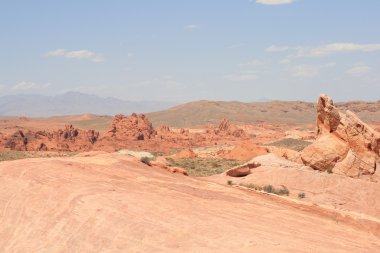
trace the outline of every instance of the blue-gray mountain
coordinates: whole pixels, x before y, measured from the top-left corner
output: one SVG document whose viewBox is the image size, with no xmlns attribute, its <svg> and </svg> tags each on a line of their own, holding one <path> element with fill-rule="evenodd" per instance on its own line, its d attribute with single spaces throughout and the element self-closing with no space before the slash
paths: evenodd
<svg viewBox="0 0 380 253">
<path fill-rule="evenodd" d="M 144 113 L 166 109 L 176 105 L 175 103 L 150 101 L 132 102 L 110 97 L 106 98 L 99 97 L 94 95 L 90 95 L 77 92 L 69 92 L 55 96 L 33 95 L 10 95 L 0 97 L 0 116 L 18 116 L 41 117 L 82 114 L 91 113 L 101 115 L 113 115 L 121 113 L 127 115 L 133 112 L 140 113 Z"/>
</svg>

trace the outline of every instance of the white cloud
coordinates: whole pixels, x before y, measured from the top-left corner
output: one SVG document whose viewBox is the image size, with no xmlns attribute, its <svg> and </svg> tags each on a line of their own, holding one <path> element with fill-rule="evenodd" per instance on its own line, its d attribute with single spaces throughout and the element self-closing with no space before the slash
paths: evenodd
<svg viewBox="0 0 380 253">
<path fill-rule="evenodd" d="M 45 54 L 45 56 L 52 57 L 62 57 L 72 59 L 85 59 L 90 60 L 97 63 L 102 62 L 104 61 L 103 57 L 100 56 L 100 55 L 88 50 L 66 51 L 68 50 L 62 49 L 55 49 L 57 50 L 50 51 Z"/>
<path fill-rule="evenodd" d="M 380 43 L 374 44 L 367 44 L 345 43 L 331 43 L 315 47 L 311 47 L 299 46 L 295 47 L 283 46 L 277 46 L 273 45 L 265 49 L 266 52 L 278 52 L 289 51 L 291 50 L 296 52 L 290 57 L 321 57 L 330 55 L 338 53 L 364 52 L 369 52 L 380 51 Z"/>
<path fill-rule="evenodd" d="M 328 68 L 332 68 L 336 66 L 336 63 L 334 62 L 330 62 L 325 64 L 319 65 L 315 65 L 303 64 L 294 66 L 291 70 L 292 74 L 290 74 L 294 77 L 311 78 L 319 75 L 321 70 L 324 69 Z"/>
<path fill-rule="evenodd" d="M 256 3 L 267 5 L 276 5 L 285 4 L 289 4 L 294 2 L 294 0 L 256 0 Z"/>
<path fill-rule="evenodd" d="M 359 63 L 354 66 L 346 71 L 347 74 L 354 76 L 362 76 L 370 72 L 371 72 L 371 68 L 365 64 L 363 63 Z"/>
<path fill-rule="evenodd" d="M 259 77 L 253 73 L 246 72 L 246 73 L 233 74 L 224 76 L 224 79 L 235 82 L 253 81 L 257 79 Z"/>
<path fill-rule="evenodd" d="M 265 49 L 266 52 L 283 52 L 289 50 L 290 48 L 286 46 L 279 46 L 273 45 Z"/>
<path fill-rule="evenodd" d="M 191 24 L 187 25 L 183 28 L 186 30 L 193 30 L 199 28 L 200 26 L 196 24 Z"/>
<path fill-rule="evenodd" d="M 15 84 L 12 88 L 12 90 L 23 90 L 40 89 L 44 89 L 49 87 L 50 85 L 50 83 L 43 83 L 41 84 L 32 82 L 28 82 L 22 81 L 22 82 Z"/>
<path fill-rule="evenodd" d="M 329 55 L 337 53 L 361 52 L 367 52 L 380 51 L 380 44 L 366 44 L 344 43 L 330 43 L 332 44 L 328 44 L 313 48 L 304 48 L 302 47 L 298 49 L 297 56 L 302 57 L 320 57 Z"/>
</svg>

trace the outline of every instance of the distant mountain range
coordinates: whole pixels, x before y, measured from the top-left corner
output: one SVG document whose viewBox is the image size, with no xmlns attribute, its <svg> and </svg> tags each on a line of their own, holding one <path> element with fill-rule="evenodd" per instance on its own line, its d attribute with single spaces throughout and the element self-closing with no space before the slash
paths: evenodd
<svg viewBox="0 0 380 253">
<path fill-rule="evenodd" d="M 85 114 L 90 113 L 100 115 L 130 114 L 134 112 L 139 113 L 144 113 L 167 109 L 176 105 L 175 103 L 150 101 L 132 102 L 110 97 L 106 98 L 99 97 L 94 95 L 90 95 L 77 92 L 69 92 L 55 96 L 33 95 L 10 95 L 0 97 L 0 116 L 17 116 L 40 117 Z"/>
</svg>

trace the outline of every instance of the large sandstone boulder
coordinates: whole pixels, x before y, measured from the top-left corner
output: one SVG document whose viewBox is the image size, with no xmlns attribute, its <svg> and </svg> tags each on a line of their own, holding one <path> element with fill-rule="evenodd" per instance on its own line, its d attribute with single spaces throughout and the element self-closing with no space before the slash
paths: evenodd
<svg viewBox="0 0 380 253">
<path fill-rule="evenodd" d="M 233 177 L 243 177 L 248 175 L 251 173 L 251 169 L 261 166 L 261 164 L 257 162 L 252 159 L 248 162 L 241 165 L 236 166 L 232 168 L 226 172 L 226 175 Z"/>
<path fill-rule="evenodd" d="M 330 134 L 326 134 L 319 137 L 315 142 L 304 149 L 301 154 L 301 157 L 305 164 L 315 169 L 322 171 L 329 170 L 333 168 L 337 162 L 342 161 L 346 155 L 349 149 L 348 144 L 344 141 L 335 136 Z"/>
<path fill-rule="evenodd" d="M 374 130 L 362 121 L 351 111 L 341 112 L 335 107 L 331 98 L 321 93 L 318 101 L 317 110 L 317 118 L 318 136 L 316 141 L 312 144 L 304 149 L 301 155 L 302 161 L 307 165 L 311 167 L 322 171 L 327 170 L 331 170 L 335 173 L 343 174 L 352 177 L 359 177 L 362 175 L 375 173 L 376 169 L 376 162 L 379 158 L 380 138 L 380 133 Z"/>
</svg>

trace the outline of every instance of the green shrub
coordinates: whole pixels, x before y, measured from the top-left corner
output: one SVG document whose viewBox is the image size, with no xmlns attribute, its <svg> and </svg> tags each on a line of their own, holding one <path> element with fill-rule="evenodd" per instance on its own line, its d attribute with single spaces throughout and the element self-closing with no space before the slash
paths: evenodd
<svg viewBox="0 0 380 253">
<path fill-rule="evenodd" d="M 284 195 L 288 196 L 289 194 L 289 190 L 286 188 L 288 187 L 282 186 L 281 185 L 281 189 L 274 189 L 276 190 L 272 193 L 279 195 Z"/>
<path fill-rule="evenodd" d="M 229 185 L 234 185 L 233 181 L 232 180 L 228 180 L 227 183 Z"/>
<path fill-rule="evenodd" d="M 273 186 L 269 184 L 270 185 L 266 185 L 263 187 L 263 191 L 269 193 L 273 193 L 274 189 L 274 187 Z"/>
<path fill-rule="evenodd" d="M 300 192 L 299 194 L 298 192 L 298 198 L 305 198 L 306 196 L 304 192 Z"/>
<path fill-rule="evenodd" d="M 140 160 L 141 162 L 147 164 L 145 165 L 151 166 L 151 163 L 150 163 L 152 159 L 153 158 L 145 157 L 141 157 Z"/>
</svg>

